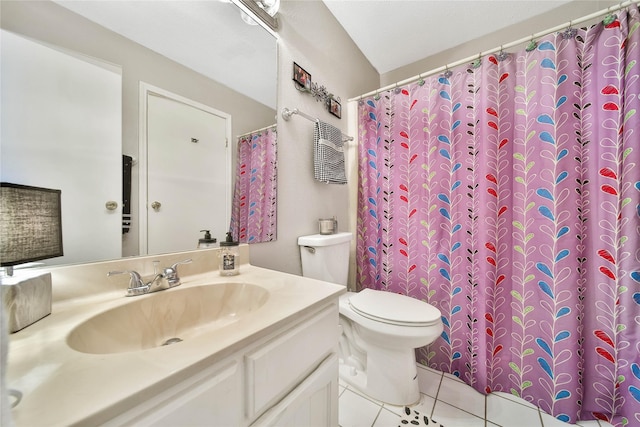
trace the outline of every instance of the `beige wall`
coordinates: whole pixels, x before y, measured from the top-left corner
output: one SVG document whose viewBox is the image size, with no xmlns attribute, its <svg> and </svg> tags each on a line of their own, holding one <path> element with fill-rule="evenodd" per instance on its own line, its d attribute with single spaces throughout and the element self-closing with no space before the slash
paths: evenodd
<svg viewBox="0 0 640 427">
<path fill-rule="evenodd" d="M 457 47 L 415 62 L 381 75 L 380 80 L 380 88 L 389 85 L 464 59 L 495 48 L 508 43 L 528 37 L 533 34 L 540 32 L 605 9 L 611 6 L 618 5 L 620 1 L 602 0 L 575 0 L 550 12 L 545 13 L 537 17 L 518 24 L 509 26 L 502 30 Z M 455 29 L 459 31 L 464 29 Z"/>
<path fill-rule="evenodd" d="M 279 113 L 283 107 L 296 108 L 335 125 L 347 133 L 348 109 L 346 100 L 376 89 L 498 46 L 608 7 L 618 3 L 613 1 L 575 1 L 555 11 L 437 55 L 379 76 L 320 0 L 291 1 L 283 0 L 279 16 L 279 74 L 278 105 Z M 313 181 L 312 156 L 312 139 L 313 123 L 295 115 L 288 123 L 278 116 L 278 199 L 278 241 L 250 246 L 252 264 L 301 275 L 300 259 L 297 236 L 317 233 L 316 222 L 318 218 L 337 215 L 340 231 L 354 231 L 356 176 L 351 181 L 349 187 L 322 184 Z M 343 120 L 335 119 L 307 94 L 297 92 L 291 80 L 291 70 L 293 60 L 312 74 L 313 81 L 323 84 L 332 92 L 341 97 L 343 106 Z M 353 160 L 353 149 L 350 153 Z"/>
<path fill-rule="evenodd" d="M 210 79 L 89 21 L 49 1 L 11 1 L 3 0 L 0 4 L 1 25 L 3 29 L 122 66 L 123 102 L 122 133 L 123 153 L 138 157 L 138 114 L 139 80 L 231 114 L 232 118 L 232 138 L 236 136 L 274 123 L 275 111 Z M 130 231 L 123 239 L 123 255 L 138 254 L 138 236 L 139 230 L 135 221 Z M 137 185 L 132 187 L 132 213 L 136 218 L 138 208 Z M 227 230 L 215 230 L 215 235 L 221 239 Z M 194 249 L 199 234 L 194 235 Z"/>
<path fill-rule="evenodd" d="M 379 84 L 379 76 L 350 38 L 321 1 L 293 1 L 283 0 L 278 17 L 280 25 L 278 32 L 279 67 L 278 113 L 285 107 L 298 109 L 310 115 L 332 124 L 347 134 L 347 99 L 376 88 Z M 296 115 L 286 122 L 278 115 L 278 237 L 276 242 L 250 245 L 251 264 L 300 275 L 301 265 L 297 237 L 318 233 L 317 222 L 318 218 L 337 217 L 340 231 L 348 231 L 349 189 L 347 185 L 329 185 L 317 182 L 313 178 L 312 150 L 313 122 Z M 320 102 L 316 102 L 310 95 L 296 90 L 292 78 L 292 69 L 294 61 L 311 74 L 313 81 L 323 85 L 342 100 L 342 120 L 338 119 L 329 114 Z"/>
</svg>

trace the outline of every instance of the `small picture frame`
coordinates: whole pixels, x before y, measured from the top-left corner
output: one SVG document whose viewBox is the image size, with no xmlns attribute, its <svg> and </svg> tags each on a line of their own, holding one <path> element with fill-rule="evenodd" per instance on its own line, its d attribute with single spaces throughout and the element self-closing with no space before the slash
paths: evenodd
<svg viewBox="0 0 640 427">
<path fill-rule="evenodd" d="M 330 98 L 328 104 L 328 109 L 331 114 L 338 118 L 341 118 L 341 106 L 340 102 L 333 98 Z"/>
<path fill-rule="evenodd" d="M 311 88 L 311 80 L 312 82 L 311 76 L 309 73 L 296 63 L 294 61 L 293 66 L 293 79 L 296 83 L 296 84 L 305 89 L 308 90 Z"/>
</svg>

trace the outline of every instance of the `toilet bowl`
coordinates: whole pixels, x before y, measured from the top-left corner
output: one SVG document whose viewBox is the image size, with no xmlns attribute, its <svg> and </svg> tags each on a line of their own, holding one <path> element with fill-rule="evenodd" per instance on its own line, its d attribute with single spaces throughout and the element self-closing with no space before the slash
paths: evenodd
<svg viewBox="0 0 640 427">
<path fill-rule="evenodd" d="M 436 340 L 444 330 L 439 310 L 428 304 L 406 296 L 364 288 L 360 293 L 348 293 L 340 298 L 340 323 L 344 339 L 340 343 L 340 378 L 344 381 L 373 398 L 383 402 L 395 405 L 410 405 L 419 401 L 420 396 L 415 355 L 415 349 L 429 344 Z"/>
<path fill-rule="evenodd" d="M 339 349 L 339 375 L 343 381 L 372 398 L 392 405 L 410 405 L 420 401 L 415 354 L 415 349 L 432 343 L 442 333 L 443 327 L 440 310 L 428 304 L 407 296 L 369 289 L 364 289 L 359 293 L 348 292 L 340 297 L 339 307 L 341 335 Z M 349 248 L 352 233 L 340 233 L 328 236 L 318 235 L 300 237 L 298 241 L 301 251 L 303 276 L 345 285 L 347 281 Z"/>
</svg>

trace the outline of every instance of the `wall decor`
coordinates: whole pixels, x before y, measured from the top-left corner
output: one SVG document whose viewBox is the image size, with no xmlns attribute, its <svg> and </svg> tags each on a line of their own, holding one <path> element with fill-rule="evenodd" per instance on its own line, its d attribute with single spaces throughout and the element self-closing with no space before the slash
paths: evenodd
<svg viewBox="0 0 640 427">
<path fill-rule="evenodd" d="M 293 79 L 299 89 L 303 89 L 309 91 L 311 87 L 312 78 L 310 74 L 295 62 L 293 64 Z"/>
<path fill-rule="evenodd" d="M 330 113 L 335 116 L 339 118 L 341 118 L 341 105 L 339 101 L 332 97 L 328 101 L 328 108 Z"/>
<path fill-rule="evenodd" d="M 322 101 L 329 112 L 336 117 L 341 118 L 341 102 L 340 97 L 336 97 L 331 93 L 327 89 L 325 86 L 313 82 L 310 74 L 294 61 L 293 64 L 293 80 L 296 88 L 300 91 L 309 93 L 318 101 Z"/>
</svg>

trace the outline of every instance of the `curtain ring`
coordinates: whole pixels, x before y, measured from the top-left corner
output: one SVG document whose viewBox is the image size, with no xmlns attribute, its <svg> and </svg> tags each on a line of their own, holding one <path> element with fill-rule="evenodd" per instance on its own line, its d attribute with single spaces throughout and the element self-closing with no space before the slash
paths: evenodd
<svg viewBox="0 0 640 427">
<path fill-rule="evenodd" d="M 613 23 L 617 18 L 617 16 L 613 13 L 612 12 L 612 6 L 607 9 L 608 13 L 607 14 L 602 21 L 603 25 L 607 26 Z M 621 2 L 618 6 L 617 10 L 621 10 L 622 8 L 622 4 Z"/>
<path fill-rule="evenodd" d="M 503 51 L 503 45 L 501 45 L 499 54 L 497 56 L 496 54 L 496 59 L 500 62 L 501 62 L 505 60 L 509 57 L 509 54 Z"/>
<path fill-rule="evenodd" d="M 425 83 L 424 79 L 423 79 L 421 74 L 418 75 L 419 78 L 417 82 L 417 83 L 419 86 L 423 86 Z"/>
<path fill-rule="evenodd" d="M 564 32 L 560 33 L 562 38 L 565 40 L 568 40 L 574 38 L 577 34 L 578 31 L 574 28 L 573 27 L 572 20 L 569 21 L 569 26 Z"/>
<path fill-rule="evenodd" d="M 479 53 L 478 56 L 478 58 L 472 62 L 471 66 L 473 69 L 477 69 L 481 64 L 481 53 Z"/>
<path fill-rule="evenodd" d="M 525 49 L 528 52 L 530 52 L 536 49 L 538 45 L 538 43 L 534 38 L 534 33 L 533 35 L 532 33 L 530 42 L 528 44 Z"/>
<path fill-rule="evenodd" d="M 448 63 L 445 67 L 445 72 L 443 74 L 444 77 L 448 79 L 448 78 L 452 76 L 453 73 L 449 70 L 448 65 Z"/>
</svg>

